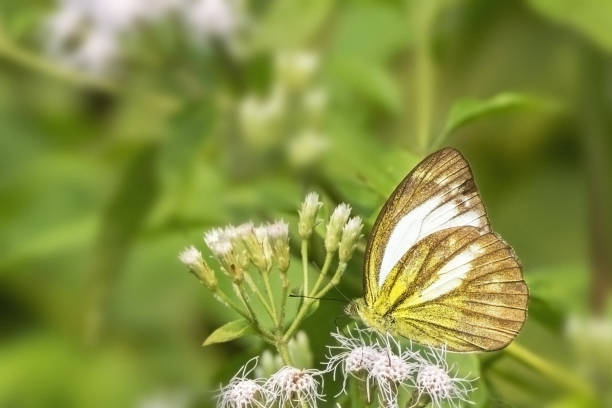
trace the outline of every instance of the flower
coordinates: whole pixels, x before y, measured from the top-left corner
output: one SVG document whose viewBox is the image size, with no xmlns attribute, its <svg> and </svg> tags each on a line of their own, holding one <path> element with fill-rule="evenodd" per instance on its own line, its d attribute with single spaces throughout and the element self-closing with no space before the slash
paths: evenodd
<svg viewBox="0 0 612 408">
<path fill-rule="evenodd" d="M 234 376 L 226 386 L 222 388 L 219 393 L 217 406 L 220 408 L 238 408 L 259 407 L 263 408 L 267 406 L 268 392 L 263 385 L 263 379 L 249 379 L 248 376 L 255 368 L 257 364 L 257 356 L 247 362 Z"/>
<path fill-rule="evenodd" d="M 268 224 L 267 229 L 268 236 L 275 260 L 278 267 L 281 272 L 284 272 L 288 269 L 290 261 L 290 251 L 288 235 L 289 229 L 289 225 L 283 220 L 278 220 L 273 223 Z"/>
<path fill-rule="evenodd" d="M 271 397 L 278 402 L 278 407 L 285 407 L 287 403 L 293 407 L 304 404 L 310 407 L 316 407 L 319 400 L 324 400 L 321 390 L 322 384 L 322 372 L 315 369 L 300 369 L 289 366 L 283 367 L 269 378 L 265 385 Z"/>
<path fill-rule="evenodd" d="M 313 165 L 315 163 L 322 157 L 329 147 L 329 142 L 326 136 L 317 131 L 306 129 L 299 133 L 287 144 L 286 151 L 289 163 L 297 168 L 302 168 Z"/>
<path fill-rule="evenodd" d="M 343 227 L 342 234 L 339 246 L 339 260 L 342 262 L 346 262 L 350 259 L 352 255 L 356 245 L 361 235 L 361 231 L 363 227 L 363 223 L 360 217 L 356 216 L 348 221 Z"/>
<path fill-rule="evenodd" d="M 343 335 L 339 330 L 331 335 L 339 345 L 335 346 L 328 346 L 329 353 L 325 371 L 333 371 L 334 381 L 339 368 L 343 376 L 343 385 L 338 395 L 342 393 L 347 393 L 346 385 L 349 375 L 359 378 L 369 379 L 369 374 L 375 362 L 380 356 L 382 352 L 378 343 L 372 341 L 372 331 L 356 328 L 354 330 L 348 328 L 348 336 Z M 366 389 L 369 391 L 369 384 Z"/>
<path fill-rule="evenodd" d="M 209 289 L 215 289 L 217 286 L 217 281 L 214 272 L 204 260 L 200 251 L 193 246 L 189 246 L 179 253 L 179 260 L 190 269 L 189 270 Z"/>
<path fill-rule="evenodd" d="M 304 51 L 286 52 L 281 53 L 276 56 L 276 70 L 282 82 L 290 89 L 301 90 L 306 86 L 316 71 L 319 65 L 319 59 L 318 55 L 312 52 Z"/>
<path fill-rule="evenodd" d="M 338 248 L 343 229 L 350 215 L 351 207 L 345 203 L 341 203 L 336 207 L 329 220 L 325 240 L 325 247 L 328 252 L 335 252 Z"/>
<path fill-rule="evenodd" d="M 307 194 L 298 211 L 299 216 L 298 229 L 299 236 L 303 239 L 308 239 L 311 235 L 317 220 L 316 219 L 318 211 L 323 204 L 319 199 L 319 195 L 315 192 L 311 192 Z"/>
<path fill-rule="evenodd" d="M 427 358 L 419 358 L 416 377 L 414 384 L 419 397 L 423 394 L 429 395 L 433 407 L 441 407 L 442 403 L 444 402 L 453 407 L 461 406 L 461 402 L 473 403 L 467 395 L 475 389 L 471 384 L 473 380 L 461 378 L 452 374 L 453 368 L 449 367 L 445 357 L 447 352 L 444 348 L 439 350 L 430 348 Z"/>
<path fill-rule="evenodd" d="M 417 366 L 415 359 L 419 355 L 407 348 L 403 352 L 400 345 L 389 333 L 381 336 L 382 341 L 381 352 L 373 363 L 369 373 L 368 379 L 377 384 L 382 402 L 387 406 L 396 405 L 398 388 L 411 385 L 411 376 Z"/>
<path fill-rule="evenodd" d="M 234 242 L 236 239 L 236 228 L 230 225 L 224 228 L 216 228 L 209 231 L 204 234 L 203 238 L 206 244 L 212 252 L 219 260 L 226 274 L 236 283 L 240 283 L 243 278 L 243 263 L 240 257 L 240 251 L 235 247 Z"/>
</svg>

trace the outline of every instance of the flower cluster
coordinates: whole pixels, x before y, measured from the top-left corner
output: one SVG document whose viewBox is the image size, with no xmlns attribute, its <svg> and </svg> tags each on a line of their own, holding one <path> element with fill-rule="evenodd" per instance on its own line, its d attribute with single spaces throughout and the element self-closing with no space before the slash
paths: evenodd
<svg viewBox="0 0 612 408">
<path fill-rule="evenodd" d="M 401 388 L 413 390 L 413 400 L 417 401 L 423 396 L 429 398 L 434 406 L 439 407 L 443 401 L 455 407 L 460 401 L 469 402 L 468 395 L 472 390 L 471 381 L 452 375 L 453 369 L 446 363 L 445 350 L 429 349 L 428 353 L 420 353 L 408 347 L 403 350 L 400 344 L 389 334 L 383 335 L 367 330 L 357 328 L 349 329 L 346 336 L 338 332 L 332 334 L 339 345 L 329 347 L 330 352 L 325 369 L 334 373 L 334 380 L 339 372 L 343 375 L 343 384 L 340 393 L 347 393 L 347 382 L 350 377 L 366 382 L 367 397 L 370 401 L 370 390 L 376 389 L 382 404 L 386 406 L 396 406 L 398 393 Z"/>
<path fill-rule="evenodd" d="M 290 366 L 284 366 L 274 373 L 267 379 L 249 379 L 249 374 L 254 370 L 256 363 L 256 358 L 246 363 L 230 381 L 228 385 L 222 388 L 219 394 L 218 403 L 218 408 L 239 408 L 276 406 L 281 407 L 291 406 L 292 407 L 301 406 L 316 407 L 319 400 L 323 400 L 323 395 L 321 389 L 323 384 L 322 377 L 323 372 L 313 369 L 301 369 Z"/>
<path fill-rule="evenodd" d="M 314 285 L 310 283 L 311 270 L 308 253 L 311 237 L 320 221 L 317 214 L 323 205 L 317 193 L 309 193 L 298 210 L 299 217 L 297 234 L 301 240 L 302 281 L 300 286 L 293 282 L 295 290 L 301 288 L 302 298 L 295 315 L 287 319 L 287 303 L 291 288 L 288 270 L 291 262 L 291 253 L 288 223 L 282 220 L 256 225 L 251 221 L 237 226 L 230 225 L 209 230 L 203 234 L 203 240 L 217 262 L 220 270 L 230 279 L 233 294 L 227 293 L 223 281 L 215 270 L 214 264 L 209 265 L 195 246 L 189 246 L 179 253 L 179 259 L 212 293 L 219 302 L 240 314 L 263 340 L 276 347 L 285 364 L 291 364 L 291 346 L 300 324 L 319 305 L 313 300 L 323 296 L 333 287 L 338 284 L 359 241 L 363 224 L 360 217 L 350 218 L 351 207 L 343 203 L 337 206 L 327 222 L 324 248 L 327 252 Z M 280 297 L 273 291 L 276 281 L 281 285 Z M 330 276 L 329 272 L 337 258 L 336 271 Z M 218 333 L 214 338 L 220 338 Z"/>
<path fill-rule="evenodd" d="M 49 52 L 69 66 L 95 74 L 102 74 L 107 72 L 119 57 L 121 40 L 127 34 L 134 32 L 144 23 L 152 23 L 171 16 L 177 16 L 195 37 L 204 38 L 210 37 L 225 38 L 232 34 L 237 28 L 240 21 L 238 3 L 232 0 L 59 0 L 57 8 L 47 21 L 45 37 Z"/>
</svg>

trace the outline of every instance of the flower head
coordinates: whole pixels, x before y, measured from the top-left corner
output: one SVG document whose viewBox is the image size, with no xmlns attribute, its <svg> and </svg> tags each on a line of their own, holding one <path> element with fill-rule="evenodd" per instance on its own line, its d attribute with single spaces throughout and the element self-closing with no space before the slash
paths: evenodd
<svg viewBox="0 0 612 408">
<path fill-rule="evenodd" d="M 325 247 L 328 252 L 334 252 L 338 249 L 342 234 L 343 229 L 351 213 L 351 207 L 345 203 L 341 203 L 334 210 L 328 222 L 325 240 Z"/>
<path fill-rule="evenodd" d="M 266 388 L 274 400 L 278 402 L 278 407 L 283 407 L 288 404 L 294 407 L 304 402 L 309 407 L 316 407 L 319 400 L 323 400 L 323 395 L 321 391 L 322 383 L 322 372 L 314 369 L 300 369 L 293 367 L 285 366 L 270 377 L 266 383 Z"/>
<path fill-rule="evenodd" d="M 289 225 L 283 220 L 278 220 L 273 223 L 267 225 L 267 233 L 276 263 L 280 271 L 284 272 L 288 269 L 290 261 L 290 251 L 288 234 L 289 230 Z"/>
<path fill-rule="evenodd" d="M 319 195 L 315 192 L 309 192 L 306 196 L 298 212 L 299 216 L 298 230 L 299 234 L 302 239 L 308 239 L 311 235 L 317 221 L 316 217 L 319 210 L 323 204 L 319 199 Z"/>
<path fill-rule="evenodd" d="M 222 408 L 240 408 L 259 407 L 263 408 L 267 405 L 268 393 L 263 384 L 263 379 L 249 379 L 248 376 L 255 368 L 257 364 L 257 357 L 248 361 L 236 374 L 225 387 L 221 388 L 219 394 L 217 407 Z"/>
<path fill-rule="evenodd" d="M 363 227 L 363 223 L 360 217 L 356 216 L 348 221 L 343 227 L 342 234 L 339 246 L 339 260 L 342 262 L 347 262 L 351 257 L 358 241 L 361 235 L 361 232 Z"/>
<path fill-rule="evenodd" d="M 468 394 L 474 390 L 471 384 L 472 380 L 458 377 L 452 374 L 453 368 L 448 366 L 445 357 L 446 353 L 445 349 L 438 350 L 431 348 L 429 351 L 428 358 L 420 358 L 417 369 L 417 374 L 414 383 L 419 396 L 426 393 L 431 399 L 433 407 L 440 407 L 443 401 L 453 407 L 460 406 L 462 402 L 472 403 L 468 398 Z"/>
<path fill-rule="evenodd" d="M 244 262 L 241 262 L 240 251 L 235 246 L 235 242 L 237 238 L 236 233 L 236 228 L 230 225 L 224 228 L 215 228 L 205 233 L 203 238 L 206 244 L 212 252 L 219 260 L 224 270 L 234 282 L 238 282 L 242 281 L 243 277 Z"/>
<path fill-rule="evenodd" d="M 200 251 L 193 246 L 189 246 L 179 253 L 179 260 L 188 267 L 191 272 L 205 285 L 209 288 L 212 289 L 216 288 L 217 282 L 214 272 L 204 260 Z"/>
<path fill-rule="evenodd" d="M 339 345 L 332 346 L 328 346 L 329 354 L 326 364 L 326 371 L 333 371 L 335 380 L 338 369 L 340 369 L 343 376 L 343 387 L 339 393 L 346 393 L 346 383 L 349 376 L 368 378 L 369 374 L 382 352 L 379 343 L 372 341 L 372 331 L 355 328 L 348 328 L 348 335 L 341 334 L 339 330 L 331 335 Z"/>
</svg>

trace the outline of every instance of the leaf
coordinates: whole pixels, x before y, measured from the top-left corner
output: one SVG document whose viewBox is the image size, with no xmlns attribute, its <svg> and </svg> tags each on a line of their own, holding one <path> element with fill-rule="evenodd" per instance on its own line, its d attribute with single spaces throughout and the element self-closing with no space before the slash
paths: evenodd
<svg viewBox="0 0 612 408">
<path fill-rule="evenodd" d="M 485 100 L 479 99 L 463 99 L 458 101 L 451 107 L 440 141 L 444 140 L 449 134 L 463 127 L 473 121 L 481 117 L 517 108 L 536 108 L 540 109 L 546 106 L 551 106 L 550 102 L 532 96 L 516 93 L 502 93 Z"/>
<path fill-rule="evenodd" d="M 312 0 L 308 1 L 296 0 L 284 0 L 273 3 L 261 19 L 258 30 L 253 37 L 254 48 L 258 50 L 274 50 L 280 48 L 289 48 L 301 46 L 315 34 L 331 10 L 333 4 L 332 0 Z"/>
<path fill-rule="evenodd" d="M 254 333 L 255 331 L 251 323 L 245 319 L 239 319 L 228 323 L 220 327 L 210 334 L 203 343 L 203 346 L 226 342 Z"/>
<path fill-rule="evenodd" d="M 535 10 L 553 21 L 566 25 L 578 31 L 608 51 L 612 51 L 612 25 L 610 19 L 612 15 L 612 3 L 608 0 L 585 0 L 578 2 L 571 0 L 528 0 L 528 4 Z"/>
</svg>

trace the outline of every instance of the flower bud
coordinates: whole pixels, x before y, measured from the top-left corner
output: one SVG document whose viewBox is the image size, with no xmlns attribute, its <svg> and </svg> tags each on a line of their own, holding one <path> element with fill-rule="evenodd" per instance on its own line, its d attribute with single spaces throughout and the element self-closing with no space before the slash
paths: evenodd
<svg viewBox="0 0 612 408">
<path fill-rule="evenodd" d="M 273 253 L 268 234 L 268 227 L 264 225 L 260 225 L 254 229 L 255 235 L 260 246 L 263 254 L 263 260 L 264 260 L 262 271 L 269 271 L 272 265 L 272 261 Z"/>
<path fill-rule="evenodd" d="M 251 262 L 255 265 L 255 267 L 262 271 L 265 271 L 267 267 L 267 261 L 265 252 L 262 243 L 258 237 L 255 231 L 260 227 L 255 228 L 252 223 L 245 228 L 241 238 L 244 245 L 247 248 Z M 262 232 L 260 230 L 259 235 L 261 236 Z"/>
<path fill-rule="evenodd" d="M 214 272 L 204 260 L 200 251 L 193 246 L 189 246 L 179 253 L 179 260 L 188 267 L 191 272 L 207 287 L 213 291 L 217 286 L 217 281 Z"/>
<path fill-rule="evenodd" d="M 347 203 L 342 203 L 336 207 L 330 218 L 327 229 L 325 240 L 325 247 L 327 252 L 335 252 L 338 248 L 344 227 L 350 215 L 351 208 Z"/>
<path fill-rule="evenodd" d="M 360 237 L 363 226 L 361 218 L 357 216 L 355 216 L 348 221 L 344 227 L 342 231 L 342 235 L 339 246 L 339 260 L 342 262 L 347 262 L 351 257 L 353 253 L 357 243 Z"/>
<path fill-rule="evenodd" d="M 299 214 L 298 233 L 302 239 L 308 239 L 311 235 L 317 220 L 316 219 L 319 208 L 323 205 L 319 200 L 319 195 L 315 192 L 310 192 L 305 198 L 298 213 Z"/>
<path fill-rule="evenodd" d="M 218 259 L 227 275 L 231 278 L 233 282 L 238 283 L 242 282 L 243 276 L 243 268 L 242 268 L 234 250 L 231 239 L 233 226 L 224 229 L 218 228 L 211 230 L 204 234 L 204 241 Z"/>
<path fill-rule="evenodd" d="M 268 235 L 276 263 L 277 266 L 282 273 L 286 272 L 289 266 L 290 260 L 290 250 L 288 236 L 289 226 L 284 220 L 279 220 L 268 226 Z"/>
<path fill-rule="evenodd" d="M 276 59 L 276 69 L 279 77 L 283 84 L 289 89 L 298 90 L 302 90 L 308 83 L 317 69 L 319 64 L 319 58 L 315 53 L 302 51 L 303 52 L 291 52 L 279 54 Z"/>
</svg>

